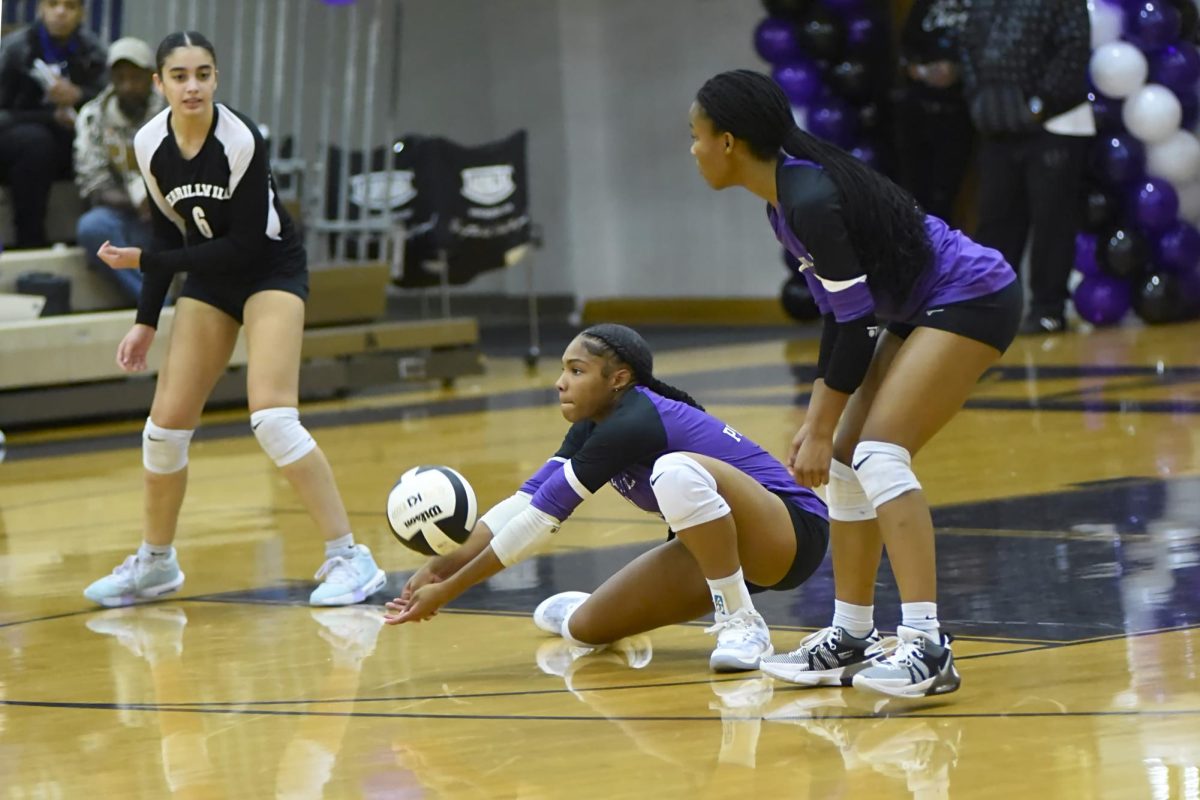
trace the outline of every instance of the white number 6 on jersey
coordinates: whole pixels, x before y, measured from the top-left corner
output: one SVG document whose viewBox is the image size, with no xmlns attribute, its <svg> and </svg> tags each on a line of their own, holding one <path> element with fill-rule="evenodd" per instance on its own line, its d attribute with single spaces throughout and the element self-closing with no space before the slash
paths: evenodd
<svg viewBox="0 0 1200 800">
<path fill-rule="evenodd" d="M 193 219 L 198 230 L 203 236 L 210 239 L 213 238 L 213 232 L 205 217 L 203 209 L 199 206 L 195 206 L 192 213 Z"/>
</svg>

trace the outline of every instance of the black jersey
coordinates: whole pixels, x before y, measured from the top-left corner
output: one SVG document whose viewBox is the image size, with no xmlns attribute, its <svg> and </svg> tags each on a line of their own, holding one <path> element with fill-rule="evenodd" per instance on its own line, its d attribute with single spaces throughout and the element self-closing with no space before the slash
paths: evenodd
<svg viewBox="0 0 1200 800">
<path fill-rule="evenodd" d="M 182 271 L 220 281 L 241 282 L 304 262 L 305 254 L 290 218 L 278 198 L 269 165 L 266 144 L 253 121 L 222 104 L 215 104 L 212 126 L 199 152 L 192 159 L 183 158 L 170 126 L 170 108 L 155 116 L 135 134 L 135 149 L 139 167 L 148 188 L 154 232 L 154 246 L 142 255 L 141 268 L 145 275 L 136 321 L 154 326 L 173 275 Z"/>
</svg>

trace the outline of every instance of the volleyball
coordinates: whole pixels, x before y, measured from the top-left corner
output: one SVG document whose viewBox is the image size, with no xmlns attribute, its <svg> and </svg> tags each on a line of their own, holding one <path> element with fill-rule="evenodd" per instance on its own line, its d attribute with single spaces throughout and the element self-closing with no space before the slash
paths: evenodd
<svg viewBox="0 0 1200 800">
<path fill-rule="evenodd" d="M 387 500 L 387 516 L 392 532 L 403 545 L 425 555 L 443 555 L 454 551 L 467 539 L 477 520 L 477 500 L 472 486 L 458 471 L 445 466 L 417 466 L 405 472 L 390 491 Z"/>
</svg>

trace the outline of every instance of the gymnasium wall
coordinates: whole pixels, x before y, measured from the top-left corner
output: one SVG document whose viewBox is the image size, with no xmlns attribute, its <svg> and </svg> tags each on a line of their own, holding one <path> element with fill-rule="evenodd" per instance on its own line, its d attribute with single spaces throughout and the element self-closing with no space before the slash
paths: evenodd
<svg viewBox="0 0 1200 800">
<path fill-rule="evenodd" d="M 545 229 L 546 248 L 535 259 L 538 294 L 573 294 L 581 301 L 609 297 L 775 296 L 785 274 L 760 201 L 741 190 L 715 194 L 704 185 L 688 152 L 687 108 L 701 82 L 717 71 L 737 67 L 763 68 L 752 51 L 751 36 L 764 11 L 754 0 L 436 0 L 402 0 L 398 129 L 445 135 L 465 143 L 483 142 L 524 126 L 530 132 L 532 215 Z M 159 0 L 126 0 L 126 31 L 157 43 L 164 21 Z M 321 64 L 326 26 L 309 24 L 302 51 L 319 76 L 341 77 L 340 67 Z M 223 63 L 224 97 L 233 104 L 253 102 L 248 56 L 236 74 Z M 481 276 L 464 291 L 523 293 L 525 273 L 516 270 Z M 233 36 L 236 22 L 223 8 L 213 39 L 219 49 Z M 304 107 L 320 108 L 321 80 L 306 80 Z M 253 25 L 256 3 L 237 0 L 246 24 Z M 141 29 L 138 21 L 157 16 L 155 31 Z M 387 106 L 389 86 L 376 89 L 380 106 Z M 305 117 L 305 126 L 319 130 L 321 121 Z M 291 100 L 284 104 L 283 118 L 290 119 Z M 373 126 L 386 124 L 381 111 Z"/>
</svg>

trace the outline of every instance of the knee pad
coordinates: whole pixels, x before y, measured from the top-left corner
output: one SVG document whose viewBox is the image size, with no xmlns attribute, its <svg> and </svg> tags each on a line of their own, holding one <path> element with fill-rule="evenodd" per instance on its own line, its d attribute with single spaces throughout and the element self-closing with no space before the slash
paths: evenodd
<svg viewBox="0 0 1200 800">
<path fill-rule="evenodd" d="M 877 518 L 875 508 L 854 471 L 851 467 L 836 460 L 832 460 L 830 470 L 830 478 L 826 494 L 830 520 L 846 522 L 858 522 Z"/>
<path fill-rule="evenodd" d="M 697 461 L 684 453 L 669 453 L 656 460 L 652 471 L 651 486 L 662 514 L 672 530 L 678 533 L 689 528 L 720 518 L 730 513 L 730 507 L 717 491 L 716 479 Z"/>
<path fill-rule="evenodd" d="M 910 491 L 919 490 L 921 486 L 911 468 L 911 456 L 905 448 L 891 443 L 872 441 L 861 441 L 855 449 L 852 463 L 856 475 L 872 505 L 877 509 L 882 505 Z"/>
<path fill-rule="evenodd" d="M 143 463 L 146 470 L 158 474 L 172 474 L 185 468 L 188 463 L 188 448 L 195 430 L 177 430 L 162 428 L 156 424 L 148 417 L 143 432 Z"/>
<path fill-rule="evenodd" d="M 260 410 L 252 413 L 251 418 L 252 429 L 263 450 L 280 467 L 286 466 L 305 456 L 316 447 L 316 442 L 300 422 L 298 408 L 279 407 Z"/>
</svg>

